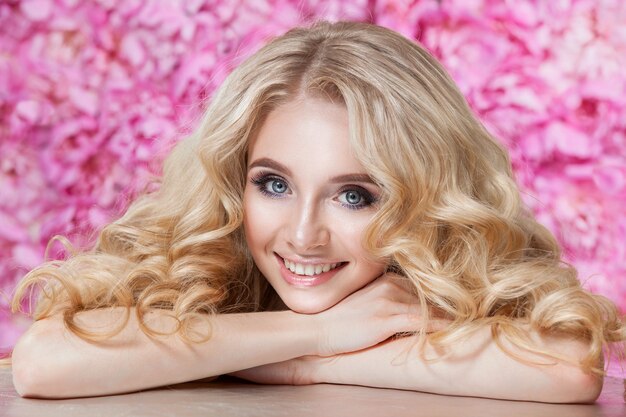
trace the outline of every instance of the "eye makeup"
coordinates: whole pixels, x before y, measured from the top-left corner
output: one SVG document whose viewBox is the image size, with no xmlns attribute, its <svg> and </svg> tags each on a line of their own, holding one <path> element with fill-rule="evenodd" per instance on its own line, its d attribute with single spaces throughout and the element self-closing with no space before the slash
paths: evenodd
<svg viewBox="0 0 626 417">
<path fill-rule="evenodd" d="M 339 202 L 341 206 L 351 210 L 360 210 L 369 207 L 378 202 L 378 198 L 364 187 L 353 184 L 345 184 L 339 190 L 334 200 Z M 286 195 L 290 194 L 291 192 L 288 182 L 281 176 L 269 171 L 261 171 L 250 178 L 250 182 L 265 196 L 272 198 L 282 198 Z"/>
<path fill-rule="evenodd" d="M 265 171 L 261 171 L 250 179 L 251 183 L 264 195 L 271 198 L 282 198 L 282 194 L 288 194 L 289 188 L 287 181 L 283 178 L 275 174 Z"/>
</svg>

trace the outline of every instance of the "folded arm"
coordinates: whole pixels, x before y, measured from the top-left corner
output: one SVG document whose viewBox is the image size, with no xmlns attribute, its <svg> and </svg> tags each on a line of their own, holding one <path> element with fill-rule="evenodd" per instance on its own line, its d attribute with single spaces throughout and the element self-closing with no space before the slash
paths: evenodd
<svg viewBox="0 0 626 417">
<path fill-rule="evenodd" d="M 583 373 L 579 367 L 556 361 L 554 365 L 530 365 L 515 360 L 502 351 L 492 339 L 490 329 L 483 328 L 464 343 L 452 348 L 452 355 L 446 359 L 429 363 L 421 359 L 415 345 L 415 337 L 407 337 L 391 340 L 363 350 L 329 357 L 304 357 L 281 363 L 238 372 L 235 376 L 267 383 L 331 383 L 411 390 L 449 395 L 485 397 L 498 399 L 519 400 L 559 403 L 593 402 L 599 396 L 602 386 L 602 378 Z M 588 349 L 583 342 L 553 337 L 548 338 L 536 336 L 537 344 L 573 358 L 581 358 Z M 505 342 L 505 346 L 531 360 L 547 364 L 549 359 L 524 352 Z M 435 357 L 434 349 L 427 344 L 425 348 L 426 358 Z"/>
<path fill-rule="evenodd" d="M 415 328 L 415 320 L 409 304 L 396 301 L 397 287 L 388 279 L 378 279 L 351 295 L 333 307 L 317 314 L 301 314 L 291 311 L 206 315 L 192 323 L 189 330 L 195 335 L 206 336 L 210 325 L 210 338 L 206 342 L 188 344 L 177 333 L 151 338 L 142 332 L 133 307 L 129 319 L 120 333 L 101 342 L 87 342 L 65 328 L 61 315 L 57 315 L 35 322 L 18 342 L 13 352 L 13 382 L 21 396 L 57 398 L 116 394 L 201 379 L 310 355 L 329 356 L 337 353 L 358 351 L 377 344 L 394 334 Z M 126 308 L 113 307 L 79 312 L 75 319 L 81 327 L 96 331 L 112 330 L 123 320 Z M 169 311 L 151 309 L 144 318 L 147 326 L 161 333 L 172 333 L 177 323 Z"/>
<path fill-rule="evenodd" d="M 240 369 L 288 359 L 316 352 L 316 335 L 311 331 L 305 331 L 307 322 L 302 321 L 307 317 L 289 311 L 219 315 L 211 318 L 212 338 L 205 343 L 188 344 L 177 334 L 150 338 L 141 331 L 133 307 L 127 324 L 119 334 L 105 341 L 95 343 L 82 340 L 65 328 L 61 316 L 55 316 L 35 322 L 19 341 L 12 354 L 14 386 L 20 395 L 30 397 L 59 398 L 117 394 L 215 376 Z M 126 309 L 114 307 L 77 313 L 77 322 L 93 331 L 111 330 L 123 317 Z M 176 323 L 164 310 L 150 310 L 145 318 L 148 325 L 159 332 L 172 332 Z M 198 320 L 190 330 L 205 335 L 209 328 L 208 316 L 206 321 Z"/>
</svg>

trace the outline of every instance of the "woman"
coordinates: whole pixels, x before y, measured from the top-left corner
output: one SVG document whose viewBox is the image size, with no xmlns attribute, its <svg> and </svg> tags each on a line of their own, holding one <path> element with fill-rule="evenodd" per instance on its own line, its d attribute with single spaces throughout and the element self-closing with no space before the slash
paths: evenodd
<svg viewBox="0 0 626 417">
<path fill-rule="evenodd" d="M 582 291 L 573 268 L 561 264 L 557 242 L 523 209 L 506 153 L 471 114 L 461 94 L 440 65 L 425 50 L 390 30 L 364 23 L 319 23 L 310 28 L 297 28 L 274 40 L 237 68 L 218 90 L 197 131 L 177 146 L 165 163 L 160 189 L 135 201 L 122 218 L 102 229 L 94 249 L 61 262 L 51 262 L 29 273 L 17 289 L 14 309 L 28 288 L 42 284 L 33 323 L 12 352 L 14 383 L 21 396 L 62 397 L 112 394 L 226 374 L 264 383 L 304 384 L 326 382 L 418 390 L 443 394 L 554 402 L 588 402 L 596 400 L 602 385 L 602 348 L 625 339 L 626 332 L 614 306 L 607 299 Z"/>
</svg>

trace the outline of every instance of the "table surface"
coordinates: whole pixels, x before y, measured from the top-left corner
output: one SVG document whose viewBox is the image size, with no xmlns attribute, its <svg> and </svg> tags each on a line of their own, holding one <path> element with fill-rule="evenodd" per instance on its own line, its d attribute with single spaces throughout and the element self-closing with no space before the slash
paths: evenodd
<svg viewBox="0 0 626 417">
<path fill-rule="evenodd" d="M 322 384 L 304 386 L 262 385 L 248 383 L 239 379 L 224 377 L 212 382 L 192 382 L 123 395 L 61 400 L 28 399 L 19 397 L 13 388 L 10 368 L 0 368 L 0 416 L 14 417 L 131 416 L 218 416 L 222 417 L 265 416 L 318 416 L 322 417 L 345 416 L 437 416 L 447 417 L 534 416 L 585 417 L 589 416 L 626 417 L 626 404 L 624 400 L 624 380 L 606 377 L 603 391 L 598 401 L 593 405 L 549 404 L 447 396 L 408 391 L 342 385 Z"/>
</svg>

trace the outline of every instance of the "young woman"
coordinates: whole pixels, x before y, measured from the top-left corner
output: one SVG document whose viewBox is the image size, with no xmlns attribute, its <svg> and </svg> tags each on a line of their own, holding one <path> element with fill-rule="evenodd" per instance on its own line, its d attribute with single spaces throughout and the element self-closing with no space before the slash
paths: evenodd
<svg viewBox="0 0 626 417">
<path fill-rule="evenodd" d="M 405 389 L 456 395 L 553 402 L 589 402 L 598 397 L 602 384 L 602 349 L 626 338 L 624 325 L 609 300 L 582 290 L 572 267 L 562 264 L 556 240 L 523 209 L 506 152 L 482 127 L 441 65 L 422 48 L 390 30 L 364 23 L 322 23 L 292 30 L 268 44 L 234 71 L 217 91 L 196 133 L 179 143 L 165 163 L 160 190 L 140 197 L 120 219 L 103 228 L 93 249 L 61 262 L 50 262 L 29 273 L 16 289 L 15 309 L 28 288 L 40 287 L 32 326 L 15 346 L 12 359 L 15 388 L 23 397 L 68 397 L 112 394 L 228 374 L 263 383 L 306 384 L 324 382 Z"/>
</svg>

